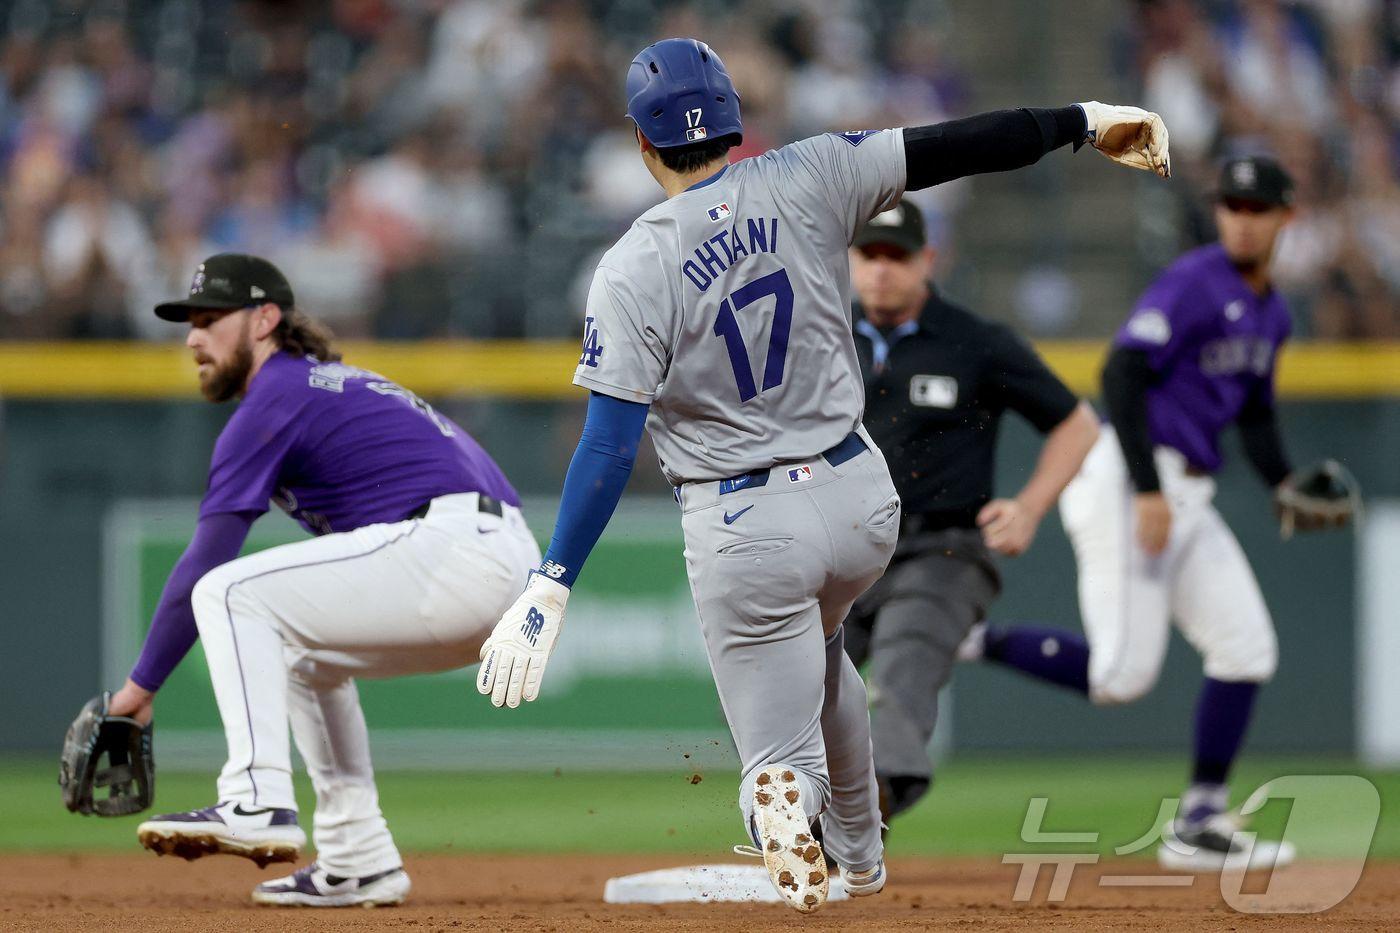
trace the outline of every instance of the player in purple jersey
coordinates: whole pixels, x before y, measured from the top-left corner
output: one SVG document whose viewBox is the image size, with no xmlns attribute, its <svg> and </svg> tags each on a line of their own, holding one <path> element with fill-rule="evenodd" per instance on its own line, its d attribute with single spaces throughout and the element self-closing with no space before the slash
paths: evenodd
<svg viewBox="0 0 1400 933">
<path fill-rule="evenodd" d="M 1288 487 L 1291 469 L 1280 438 L 1274 408 L 1274 369 L 1279 349 L 1289 335 L 1290 319 L 1283 299 L 1270 285 L 1269 265 L 1277 237 L 1292 215 L 1292 181 L 1274 159 L 1254 157 L 1231 160 L 1223 166 L 1215 212 L 1220 241 L 1184 254 L 1147 289 L 1116 337 L 1102 377 L 1111 431 L 1107 428 L 1061 499 L 1063 523 L 1075 546 L 1084 635 L 1036 626 L 979 629 L 963 644 L 963 658 L 986 658 L 1082 692 L 1101 705 L 1132 702 L 1153 688 L 1165 656 L 1171 619 L 1203 658 L 1205 679 L 1196 710 L 1193 774 L 1174 822 L 1165 828 L 1159 858 L 1168 868 L 1218 869 L 1237 848 L 1238 815 L 1228 812 L 1228 773 L 1242 743 L 1258 687 L 1274 675 L 1278 650 L 1272 621 L 1244 552 L 1212 504 L 1215 472 L 1221 467 L 1220 433 L 1232 423 L 1238 427 L 1248 459 L 1265 483 L 1276 491 Z M 1256 843 L 1251 864 L 1282 864 L 1294 857 L 1289 844 Z"/>
<path fill-rule="evenodd" d="M 519 498 L 495 463 L 465 431 L 409 391 L 374 373 L 343 364 L 323 331 L 296 310 L 290 284 L 270 262 L 251 256 L 219 254 L 199 266 L 188 298 L 156 307 L 159 317 L 191 324 L 188 339 L 207 400 L 242 399 L 216 443 L 194 538 L 168 579 L 139 659 L 125 686 L 113 695 L 109 712 L 150 722 L 155 692 L 199 637 L 202 642 L 229 749 L 214 806 L 155 818 L 137 828 L 145 847 L 190 858 L 224 851 L 263 863 L 297 860 L 305 841 L 293 798 L 288 721 L 315 788 L 314 840 L 318 859 L 291 876 L 257 886 L 252 898 L 266 904 L 337 906 L 399 903 L 410 883 L 380 810 L 355 679 L 454 669 L 475 663 L 480 646 L 541 557 L 521 515 Z M 272 502 L 318 537 L 238 558 L 249 528 Z"/>
</svg>

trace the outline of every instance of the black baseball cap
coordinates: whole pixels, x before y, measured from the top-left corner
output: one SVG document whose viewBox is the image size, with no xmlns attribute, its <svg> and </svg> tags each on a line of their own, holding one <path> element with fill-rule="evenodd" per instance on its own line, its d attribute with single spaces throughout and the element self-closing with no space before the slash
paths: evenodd
<svg viewBox="0 0 1400 933">
<path fill-rule="evenodd" d="M 1222 166 L 1216 200 L 1235 199 L 1274 206 L 1290 206 L 1293 202 L 1294 185 L 1292 179 L 1279 162 L 1269 156 L 1256 156 L 1228 159 Z"/>
<path fill-rule="evenodd" d="M 918 207 L 910 201 L 901 199 L 893 208 L 876 215 L 858 230 L 852 245 L 857 248 L 875 244 L 890 244 L 912 253 L 924 248 L 927 241 L 923 216 Z"/>
<path fill-rule="evenodd" d="M 158 317 L 171 322 L 187 322 L 193 310 L 233 310 L 271 302 L 289 309 L 294 303 L 293 293 L 285 276 L 270 262 L 262 258 L 244 254 L 222 253 L 210 257 L 200 264 L 193 278 L 187 298 L 157 305 L 153 311 Z"/>
</svg>

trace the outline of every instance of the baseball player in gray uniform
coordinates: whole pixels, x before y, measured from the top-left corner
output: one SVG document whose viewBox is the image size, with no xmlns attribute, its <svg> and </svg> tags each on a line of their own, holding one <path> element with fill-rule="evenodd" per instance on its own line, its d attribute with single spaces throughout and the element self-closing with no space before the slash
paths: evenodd
<svg viewBox="0 0 1400 933">
<path fill-rule="evenodd" d="M 545 664 L 557 640 L 570 588 L 622 495 L 645 426 L 681 507 L 688 575 L 719 696 L 743 765 L 739 801 L 744 823 L 781 897 L 801 912 L 821 907 L 829 889 L 824 847 L 841 867 L 846 888 L 853 895 L 877 894 L 886 881 L 865 688 L 843 649 L 841 624 L 853 602 L 885 569 L 897 539 L 900 503 L 884 458 L 860 425 L 865 393 L 849 324 L 849 245 L 857 229 L 903 193 L 971 173 L 1015 169 L 1060 146 L 1092 139 L 1119 161 L 1166 173 L 1166 130 L 1152 113 L 1094 103 L 1051 110 L 1004 111 L 930 127 L 826 134 L 730 165 L 726 153 L 742 136 L 738 96 L 717 54 L 695 39 L 669 39 L 644 49 L 631 63 L 625 89 L 642 159 L 668 198 L 645 213 L 599 263 L 588 299 L 583 347 L 574 382 L 592 391 L 586 423 L 565 482 L 554 536 L 543 563 L 482 648 L 478 690 L 508 708 L 537 697 Z"/>
</svg>

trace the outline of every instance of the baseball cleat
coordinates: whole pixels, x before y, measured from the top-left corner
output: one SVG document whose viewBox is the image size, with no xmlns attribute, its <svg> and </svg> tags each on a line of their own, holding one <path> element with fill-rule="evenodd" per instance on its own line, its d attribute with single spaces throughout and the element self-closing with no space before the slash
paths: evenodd
<svg viewBox="0 0 1400 933">
<path fill-rule="evenodd" d="M 1223 813 L 1199 822 L 1170 822 L 1163 829 L 1163 841 L 1158 850 L 1158 861 L 1162 867 L 1170 870 L 1190 872 L 1217 872 L 1224 869 L 1267 870 L 1292 864 L 1296 857 L 1296 846 L 1286 841 L 1275 842 L 1255 839 L 1239 834 L 1242 822 L 1235 813 Z"/>
<path fill-rule="evenodd" d="M 252 891 L 252 901 L 264 905 L 327 908 L 388 906 L 402 904 L 412 886 L 406 871 L 401 867 L 359 878 L 339 876 L 327 872 L 315 862 L 283 878 L 261 883 Z"/>
<path fill-rule="evenodd" d="M 887 879 L 887 873 L 884 861 L 882 858 L 873 868 L 857 872 L 842 868 L 841 876 L 846 892 L 853 897 L 858 897 L 874 895 L 882 891 Z"/>
<path fill-rule="evenodd" d="M 769 766 L 759 772 L 755 783 L 753 820 L 760 851 L 771 880 L 779 894 L 789 905 L 801 912 L 816 911 L 826 902 L 829 886 L 829 874 L 821 845 L 816 839 L 802 804 L 795 772 L 782 766 Z"/>
<path fill-rule="evenodd" d="M 225 853 L 248 858 L 262 867 L 275 862 L 290 862 L 298 860 L 307 838 L 298 825 L 296 811 L 291 809 L 244 807 L 241 803 L 223 802 L 203 809 L 163 815 L 142 823 L 136 831 L 142 846 L 161 855 L 173 854 L 191 861 L 206 855 Z"/>
</svg>

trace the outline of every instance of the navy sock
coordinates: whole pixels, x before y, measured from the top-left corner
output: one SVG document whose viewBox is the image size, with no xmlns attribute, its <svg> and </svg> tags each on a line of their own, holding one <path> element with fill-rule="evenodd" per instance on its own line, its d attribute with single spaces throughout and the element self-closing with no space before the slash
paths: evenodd
<svg viewBox="0 0 1400 933">
<path fill-rule="evenodd" d="M 1089 646 L 1082 635 L 1059 629 L 1027 625 L 998 629 L 988 628 L 984 645 L 983 656 L 1049 682 L 1070 688 L 1087 695 L 1088 689 Z"/>
<path fill-rule="evenodd" d="M 1193 783 L 1224 784 L 1242 743 L 1259 685 L 1253 682 L 1225 682 L 1206 677 L 1196 707 Z"/>
</svg>

